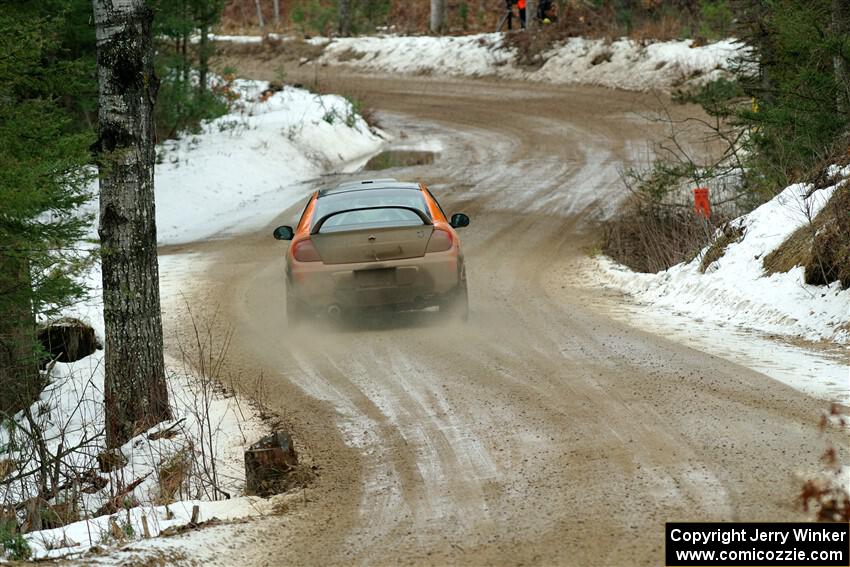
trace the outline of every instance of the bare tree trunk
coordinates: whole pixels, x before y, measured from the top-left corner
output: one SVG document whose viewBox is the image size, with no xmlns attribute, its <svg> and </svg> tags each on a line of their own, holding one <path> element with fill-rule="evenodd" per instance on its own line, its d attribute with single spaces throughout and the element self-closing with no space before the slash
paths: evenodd
<svg viewBox="0 0 850 567">
<path fill-rule="evenodd" d="M 240 16 L 241 16 L 243 26 L 247 26 L 248 24 L 249 23 L 245 6 L 245 0 L 240 0 L 239 3 Z"/>
<path fill-rule="evenodd" d="M 836 53 L 833 59 L 835 78 L 838 89 L 837 98 L 837 109 L 840 114 L 847 114 L 850 110 L 850 71 L 848 71 L 848 63 L 843 53 Z M 832 0 L 832 31 L 835 38 L 840 39 L 850 37 L 850 0 Z"/>
<path fill-rule="evenodd" d="M 209 26 L 205 15 L 200 30 L 200 37 L 198 55 L 199 63 L 198 67 L 199 77 L 199 89 L 201 93 L 205 92 L 207 87 L 209 64 L 210 49 L 209 34 Z"/>
<path fill-rule="evenodd" d="M 190 33 L 188 29 L 184 29 L 182 33 L 181 58 L 182 58 L 182 79 L 184 84 L 188 84 L 190 75 L 190 65 L 188 49 L 189 41 L 189 35 Z M 182 17 L 184 21 L 189 21 L 189 8 L 187 0 L 183 0 L 182 10 L 183 9 Z"/>
<path fill-rule="evenodd" d="M 265 23 L 261 4 L 261 0 L 255 0 L 256 11 L 257 11 L 258 24 L 262 33 L 265 33 Z"/>
<path fill-rule="evenodd" d="M 338 31 L 340 36 L 347 37 L 351 35 L 351 0 L 339 0 L 338 4 L 339 14 L 339 27 Z"/>
<path fill-rule="evenodd" d="M 431 0 L 430 27 L 431 32 L 437 34 L 445 33 L 446 29 L 447 5 L 447 0 Z"/>
<path fill-rule="evenodd" d="M 537 4 L 536 0 L 527 0 L 526 5 L 526 30 L 532 31 L 536 29 L 538 24 L 537 15 Z"/>
<path fill-rule="evenodd" d="M 274 24 L 276 29 L 279 29 L 280 25 L 280 0 L 273 0 L 273 10 Z"/>
<path fill-rule="evenodd" d="M 100 184 L 100 222 L 106 351 L 105 364 L 106 433 L 108 446 L 117 448 L 136 433 L 170 417 L 164 368 L 154 201 L 154 133 L 153 110 L 158 84 L 153 65 L 152 22 L 153 14 L 143 0 L 93 0 L 97 40 L 97 63 L 99 90 L 99 138 L 95 147 L 98 157 Z"/>
</svg>

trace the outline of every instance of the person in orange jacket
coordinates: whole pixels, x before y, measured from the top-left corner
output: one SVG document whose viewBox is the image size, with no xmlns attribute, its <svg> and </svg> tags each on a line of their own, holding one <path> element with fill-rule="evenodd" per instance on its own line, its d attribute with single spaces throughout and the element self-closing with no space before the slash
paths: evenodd
<svg viewBox="0 0 850 567">
<path fill-rule="evenodd" d="M 520 23 L 522 28 L 526 28 L 526 0 L 518 0 L 517 4 L 519 15 Z"/>
</svg>

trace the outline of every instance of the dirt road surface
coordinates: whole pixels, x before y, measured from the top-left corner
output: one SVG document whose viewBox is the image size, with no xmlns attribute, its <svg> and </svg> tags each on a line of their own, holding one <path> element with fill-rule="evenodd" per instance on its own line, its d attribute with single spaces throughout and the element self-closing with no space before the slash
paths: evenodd
<svg viewBox="0 0 850 567">
<path fill-rule="evenodd" d="M 468 264 L 472 311 L 469 324 L 446 325 L 435 313 L 403 314 L 391 322 L 366 321 L 352 327 L 309 326 L 292 331 L 285 321 L 282 245 L 271 238 L 271 226 L 247 235 L 167 249 L 164 253 L 199 253 L 209 265 L 184 292 L 201 318 L 217 310 L 235 331 L 228 357 L 228 376 L 248 393 L 265 383 L 265 403 L 284 416 L 316 478 L 284 515 L 253 524 L 216 555 L 221 564 L 298 565 L 662 565 L 665 520 L 803 520 L 792 503 L 799 485 L 795 474 L 816 469 L 825 441 L 815 425 L 826 405 L 755 372 L 615 321 L 594 305 L 592 291 L 551 276 L 575 264 L 591 243 L 589 220 L 622 194 L 618 171 L 645 158 L 646 141 L 662 133 L 636 115 L 658 105 L 653 96 L 596 89 L 421 78 L 362 78 L 327 68 L 301 72 L 307 79 L 315 72 L 326 90 L 363 96 L 399 141 L 438 137 L 444 146 L 434 165 L 379 173 L 428 182 L 448 213 L 465 211 L 473 221 L 462 233 Z M 238 61 L 241 72 L 256 78 L 273 78 L 275 62 Z M 173 310 L 168 317 L 171 332 L 185 328 L 185 316 Z M 282 213 L 275 225 L 295 221 L 300 205 Z"/>
</svg>

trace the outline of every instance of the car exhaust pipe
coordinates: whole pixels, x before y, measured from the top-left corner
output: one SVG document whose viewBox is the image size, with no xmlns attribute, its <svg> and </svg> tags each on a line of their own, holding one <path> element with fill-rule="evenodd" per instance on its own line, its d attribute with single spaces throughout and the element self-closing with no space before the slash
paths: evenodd
<svg viewBox="0 0 850 567">
<path fill-rule="evenodd" d="M 327 313 L 329 317 L 334 320 L 340 320 L 342 312 L 340 306 L 336 304 L 331 304 L 327 309 Z"/>
</svg>

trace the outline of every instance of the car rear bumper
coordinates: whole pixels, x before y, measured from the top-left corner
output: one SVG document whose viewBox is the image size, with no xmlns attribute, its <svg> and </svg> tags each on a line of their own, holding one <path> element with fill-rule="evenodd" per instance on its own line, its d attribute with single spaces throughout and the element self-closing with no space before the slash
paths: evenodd
<svg viewBox="0 0 850 567">
<path fill-rule="evenodd" d="M 438 304 L 441 298 L 457 288 L 463 273 L 461 260 L 454 254 L 448 253 L 431 253 L 421 257 L 393 261 L 343 264 L 324 264 L 320 262 L 294 263 L 288 267 L 287 278 L 296 299 L 308 308 L 323 309 L 335 304 L 341 307 L 400 306 L 425 307 Z"/>
</svg>

